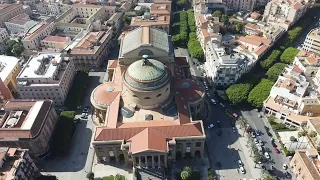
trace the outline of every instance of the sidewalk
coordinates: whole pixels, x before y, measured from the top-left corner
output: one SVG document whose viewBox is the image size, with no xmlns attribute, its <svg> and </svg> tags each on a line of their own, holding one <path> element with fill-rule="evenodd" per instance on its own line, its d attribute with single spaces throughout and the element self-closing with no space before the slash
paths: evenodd
<svg viewBox="0 0 320 180">
<path fill-rule="evenodd" d="M 252 175 L 252 179 L 258 179 L 262 177 L 263 171 L 257 164 L 255 169 L 255 164 L 252 157 L 250 157 L 250 147 L 247 147 L 247 142 L 248 138 L 246 136 L 242 136 L 244 133 L 244 129 L 240 129 L 240 127 L 241 126 L 237 125 L 236 126 L 238 130 L 239 134 L 241 134 L 241 135 L 238 140 L 242 150 L 245 157 L 245 161 L 246 161 L 249 167 L 247 167 L 247 170 L 250 171 L 251 175 Z"/>
</svg>

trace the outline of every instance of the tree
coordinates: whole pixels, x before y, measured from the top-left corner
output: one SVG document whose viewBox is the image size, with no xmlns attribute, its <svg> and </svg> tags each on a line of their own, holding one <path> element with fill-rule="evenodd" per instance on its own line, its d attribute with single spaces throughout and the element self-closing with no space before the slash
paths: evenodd
<svg viewBox="0 0 320 180">
<path fill-rule="evenodd" d="M 288 64 L 292 63 L 296 55 L 298 54 L 299 50 L 295 48 L 291 47 L 290 47 L 286 49 L 285 49 L 281 56 L 280 57 L 281 62 Z"/>
<path fill-rule="evenodd" d="M 188 41 L 189 28 L 188 25 L 188 15 L 186 11 L 181 11 L 176 13 L 175 12 L 174 19 L 175 21 L 172 27 L 172 35 L 173 33 L 172 41 L 174 45 L 178 46 L 182 45 L 186 45 Z"/>
<path fill-rule="evenodd" d="M 314 138 L 318 135 L 317 134 L 316 132 L 312 130 L 313 131 L 310 131 L 308 135 L 310 136 L 308 137 Z"/>
<path fill-rule="evenodd" d="M 141 9 L 137 11 L 136 12 L 137 16 L 141 16 L 144 15 L 145 12 L 150 12 L 149 8 L 147 7 L 143 7 L 145 6 L 141 7 Z"/>
<path fill-rule="evenodd" d="M 93 172 L 89 172 L 88 174 L 87 172 L 86 178 L 90 180 L 93 180 L 94 178 L 94 173 Z"/>
<path fill-rule="evenodd" d="M 246 101 L 248 97 L 248 95 L 251 89 L 251 85 L 249 84 L 233 84 L 226 90 L 226 94 L 229 100 L 234 104 L 238 104 L 242 103 Z"/>
<path fill-rule="evenodd" d="M 263 106 L 263 102 L 269 95 L 271 89 L 274 83 L 274 82 L 271 81 L 267 79 L 262 79 L 260 83 L 255 86 L 250 92 L 248 96 L 248 102 L 252 104 L 252 106 L 259 108 L 260 108 Z"/>
<path fill-rule="evenodd" d="M 191 175 L 192 171 L 192 168 L 189 166 L 185 166 L 183 169 L 183 171 L 186 171 L 190 173 Z"/>
<path fill-rule="evenodd" d="M 221 21 L 219 21 L 225 24 L 228 24 L 229 22 L 229 16 L 225 14 L 224 13 L 221 17 Z"/>
<path fill-rule="evenodd" d="M 222 14 L 222 12 L 218 10 L 217 10 L 213 12 L 212 15 L 214 17 L 219 17 L 220 18 Z"/>
<path fill-rule="evenodd" d="M 277 50 L 273 50 L 271 54 L 263 61 L 260 62 L 261 67 L 265 69 L 269 69 L 272 65 L 272 64 L 276 62 L 281 54 L 281 51 Z"/>
<path fill-rule="evenodd" d="M 277 82 L 278 77 L 285 67 L 287 65 L 283 63 L 278 63 L 274 64 L 271 68 L 270 67 L 266 74 L 267 78 L 275 82 L 276 80 Z"/>
<path fill-rule="evenodd" d="M 190 180 L 191 176 L 191 174 L 187 171 L 182 171 L 180 175 L 182 180 Z"/>
<path fill-rule="evenodd" d="M 122 180 L 122 176 L 119 174 L 117 174 L 114 178 L 114 180 Z"/>
<path fill-rule="evenodd" d="M 196 32 L 196 27 L 195 22 L 194 11 L 191 9 L 187 11 L 188 19 L 188 25 L 191 33 L 192 32 Z"/>
<path fill-rule="evenodd" d="M 12 50 L 15 55 L 19 57 L 24 50 L 24 46 L 21 44 L 19 43 L 17 43 L 13 45 Z"/>
<path fill-rule="evenodd" d="M 263 180 L 275 180 L 275 179 L 268 171 L 264 171 L 263 174 Z"/>
<path fill-rule="evenodd" d="M 290 139 L 291 143 L 289 149 L 291 149 L 292 142 L 293 143 L 297 141 L 297 139 L 293 136 L 291 136 Z"/>
<path fill-rule="evenodd" d="M 187 4 L 187 0 L 178 0 L 177 3 L 177 4 L 179 7 L 183 7 Z"/>
</svg>

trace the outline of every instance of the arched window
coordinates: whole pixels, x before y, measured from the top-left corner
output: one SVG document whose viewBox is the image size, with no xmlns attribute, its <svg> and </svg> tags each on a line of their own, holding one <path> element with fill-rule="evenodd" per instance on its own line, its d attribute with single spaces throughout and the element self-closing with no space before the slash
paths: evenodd
<svg viewBox="0 0 320 180">
<path fill-rule="evenodd" d="M 158 94 L 156 97 L 160 97 L 162 94 Z"/>
<path fill-rule="evenodd" d="M 146 97 L 143 99 L 152 99 L 150 97 Z"/>
<path fill-rule="evenodd" d="M 148 56 L 152 56 L 153 54 L 154 53 L 150 50 L 148 49 L 144 49 L 139 52 L 139 56 L 148 55 Z"/>
</svg>

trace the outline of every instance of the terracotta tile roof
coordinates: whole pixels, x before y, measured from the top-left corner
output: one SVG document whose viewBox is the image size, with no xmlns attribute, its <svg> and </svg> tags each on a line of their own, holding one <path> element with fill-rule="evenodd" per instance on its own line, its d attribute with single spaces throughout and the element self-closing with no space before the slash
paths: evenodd
<svg viewBox="0 0 320 180">
<path fill-rule="evenodd" d="M 132 122 L 120 123 L 119 121 L 117 129 L 118 128 L 129 128 L 144 127 L 148 127 L 165 126 L 172 126 L 172 125 L 174 126 L 178 124 L 180 124 L 176 121 L 168 120 L 165 120 L 161 121 L 148 121 Z"/>
<path fill-rule="evenodd" d="M 117 126 L 119 112 L 120 98 L 120 92 L 115 98 L 114 100 L 109 107 L 108 114 L 109 112 L 107 122 L 107 127 L 112 128 L 116 128 Z"/>
<path fill-rule="evenodd" d="M 194 123 L 183 124 L 185 125 L 168 126 L 164 126 L 148 127 L 155 130 L 169 138 L 181 137 L 192 136 L 203 136 L 201 122 L 192 122 Z M 100 127 L 96 127 L 96 133 L 94 141 L 100 141 L 121 140 L 128 140 L 145 129 L 147 129 L 145 127 L 127 128 L 114 128 Z"/>
<path fill-rule="evenodd" d="M 257 19 L 262 15 L 256 12 L 252 12 L 254 13 L 251 13 L 250 17 L 251 15 L 251 19 L 252 18 L 256 20 Z"/>
<path fill-rule="evenodd" d="M 320 57 L 314 56 L 315 55 L 311 55 L 307 57 L 306 60 L 309 64 L 315 64 L 320 62 Z"/>
<path fill-rule="evenodd" d="M 259 56 L 265 52 L 267 51 L 265 50 L 267 50 L 269 46 L 265 45 L 263 45 L 259 47 L 255 50 L 255 53 Z"/>
<path fill-rule="evenodd" d="M 134 154 L 148 150 L 151 150 L 161 152 L 166 152 L 167 150 L 167 137 L 163 134 L 152 128 L 146 128 L 128 140 L 130 143 L 131 141 L 130 147 L 130 151 Z"/>
<path fill-rule="evenodd" d="M 317 166 L 313 163 L 314 162 L 310 160 L 306 154 L 306 152 L 300 151 L 296 151 L 300 156 L 303 162 L 307 168 L 306 168 L 309 173 L 310 173 L 313 178 L 318 180 L 319 178 L 320 180 L 319 170 L 317 170 Z M 314 159 L 314 161 L 319 161 L 318 159 Z M 315 162 L 318 163 L 320 162 Z"/>
<path fill-rule="evenodd" d="M 108 60 L 108 68 L 114 69 L 115 68 L 118 66 L 119 60 Z"/>
<path fill-rule="evenodd" d="M 300 74 L 302 71 L 297 65 L 294 65 L 292 71 L 296 72 L 296 73 Z"/>
<path fill-rule="evenodd" d="M 35 38 L 38 34 L 42 33 L 42 31 L 43 31 L 52 23 L 44 22 L 41 26 L 40 28 L 39 28 L 34 32 L 30 35 L 25 38 L 27 40 L 31 40 Z"/>
<path fill-rule="evenodd" d="M 54 36 L 46 36 L 42 41 L 54 42 L 63 43 L 67 42 L 69 38 L 69 37 Z"/>
<path fill-rule="evenodd" d="M 291 5 L 294 9 L 299 9 L 303 7 L 303 5 L 299 2 L 297 2 Z"/>
<path fill-rule="evenodd" d="M 155 3 L 151 5 L 151 7 L 150 14 L 165 15 L 170 15 L 171 11 L 171 5 L 169 4 L 157 4 Z"/>
<path fill-rule="evenodd" d="M 257 46 L 259 46 L 263 43 L 249 38 L 248 37 L 240 36 L 239 39 L 239 41 L 241 41 L 245 43 L 251 44 Z"/>
<path fill-rule="evenodd" d="M 74 7 L 81 7 L 96 8 L 102 8 L 102 6 L 92 4 L 88 4 L 79 3 L 71 5 Z"/>
<path fill-rule="evenodd" d="M 280 87 L 283 88 L 285 88 L 289 90 L 289 91 L 293 90 L 296 85 L 296 82 L 290 79 L 286 79 L 281 83 Z"/>
<path fill-rule="evenodd" d="M 23 25 L 27 23 L 28 21 L 32 21 L 31 20 L 27 14 L 23 13 L 23 14 L 18 15 L 14 17 L 10 20 L 7 22 L 14 24 Z"/>
<path fill-rule="evenodd" d="M 103 84 L 99 86 L 93 91 L 92 96 L 93 98 L 98 104 L 110 106 L 111 104 L 119 93 L 122 91 L 122 87 L 112 82 L 107 82 L 109 83 Z"/>
</svg>

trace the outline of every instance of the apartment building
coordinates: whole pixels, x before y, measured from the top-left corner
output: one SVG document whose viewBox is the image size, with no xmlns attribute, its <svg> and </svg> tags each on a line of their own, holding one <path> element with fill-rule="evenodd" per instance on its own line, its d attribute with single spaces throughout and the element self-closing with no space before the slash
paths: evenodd
<svg viewBox="0 0 320 180">
<path fill-rule="evenodd" d="M 219 18 L 214 17 L 213 18 L 211 14 L 203 14 L 197 13 L 195 17 L 195 18 L 197 29 L 196 33 L 201 46 L 204 51 L 205 51 L 207 43 L 208 42 L 213 38 L 216 38 L 220 40 L 221 42 L 222 36 L 219 32 L 220 31 Z"/>
<path fill-rule="evenodd" d="M 4 28 L 0 28 L 0 54 L 4 54 L 6 49 L 6 41 L 8 40 L 9 36 L 9 35 L 6 29 Z"/>
<path fill-rule="evenodd" d="M 320 158 L 317 150 L 315 149 L 307 149 L 303 150 L 296 150 L 295 154 L 290 162 L 290 167 L 292 167 L 292 170 L 296 178 L 296 179 L 315 180 L 320 179 Z"/>
<path fill-rule="evenodd" d="M 41 42 L 40 41 L 50 34 L 55 30 L 56 30 L 54 22 L 48 21 L 44 21 L 29 30 L 25 37 L 23 38 L 22 42 L 24 46 L 25 49 L 30 50 L 38 50 L 41 44 Z"/>
<path fill-rule="evenodd" d="M 36 4 L 36 8 L 39 13 L 44 14 L 56 16 L 60 15 L 62 13 L 61 8 L 62 10 L 61 6 L 68 6 L 70 9 L 70 5 L 60 3 L 50 2 L 39 2 Z"/>
<path fill-rule="evenodd" d="M 48 151 L 49 146 L 49 141 L 56 123 L 58 116 L 56 112 L 53 107 L 53 102 L 50 100 L 42 100 L 38 101 L 34 100 L 26 100 L 19 99 L 15 100 L 8 101 L 5 105 L 1 115 L 0 134 L 0 147 L 18 148 L 29 149 L 29 153 L 35 156 L 38 156 Z"/>
<path fill-rule="evenodd" d="M 165 31 L 168 33 L 169 33 L 170 27 L 170 15 L 152 15 L 149 13 L 145 13 L 145 15 L 141 16 L 132 17 L 130 27 L 133 29 L 140 28 L 138 27 L 145 26 L 149 26 L 153 28 L 157 28 Z"/>
<path fill-rule="evenodd" d="M 45 49 L 61 50 L 67 47 L 71 42 L 71 38 L 69 37 L 53 36 L 47 36 L 42 40 L 40 42 L 42 47 L 47 48 Z"/>
<path fill-rule="evenodd" d="M 232 48 L 227 46 L 223 46 L 221 42 L 217 40 L 212 40 L 207 43 L 205 54 L 206 60 L 204 67 L 207 77 L 209 83 L 214 86 L 221 87 L 226 87 L 236 82 L 242 75 L 250 70 L 250 64 L 252 64 L 248 58 L 238 53 L 232 51 Z"/>
<path fill-rule="evenodd" d="M 83 18 L 85 17 L 86 18 L 99 20 L 106 19 L 110 18 L 115 12 L 116 14 L 117 6 L 101 6 L 97 5 L 87 4 L 78 3 L 73 5 L 73 8 L 77 14 L 78 15 Z M 92 16 L 94 17 L 91 17 Z"/>
<path fill-rule="evenodd" d="M 300 19 L 306 12 L 309 9 L 310 5 L 309 1 L 303 0 L 304 1 L 294 0 L 271 0 L 266 6 L 264 12 L 264 18 L 268 23 L 278 25 L 286 29 L 286 30 L 292 25 Z"/>
<path fill-rule="evenodd" d="M 248 35 L 258 35 L 262 33 L 260 29 L 260 26 L 255 24 L 249 23 L 247 23 L 244 27 L 243 31 Z"/>
<path fill-rule="evenodd" d="M 8 32 L 15 33 L 26 33 L 29 29 L 37 24 L 38 24 L 38 22 L 31 20 L 27 14 L 23 13 L 23 14 L 18 15 L 14 17 L 7 22 L 5 22 L 6 28 L 10 31 Z"/>
<path fill-rule="evenodd" d="M 41 175 L 39 170 L 33 161 L 29 154 L 27 149 L 7 148 L 0 148 L 0 162 L 2 161 L 2 163 L 0 163 L 0 172 L 1 172 L 0 179 L 3 180 L 25 180 L 23 179 L 33 180 L 35 179 Z"/>
<path fill-rule="evenodd" d="M 236 12 L 240 11 L 249 12 L 253 11 L 254 7 L 257 5 L 256 0 L 197 0 L 199 1 L 195 1 L 195 3 L 199 8 L 200 12 L 204 13 L 208 13 L 212 12 L 216 10 L 221 10 L 225 12 Z"/>
<path fill-rule="evenodd" d="M 24 5 L 18 4 L 0 4 L 0 27 L 5 27 L 5 22 L 6 22 L 12 18 L 22 13 L 24 13 L 23 6 Z"/>
<path fill-rule="evenodd" d="M 320 113 L 320 102 L 318 98 L 318 94 L 320 89 L 318 88 L 320 84 L 318 79 L 320 76 L 319 69 L 317 73 L 310 77 L 308 71 L 302 72 L 304 71 L 298 67 L 297 62 L 294 63 L 297 63 L 286 67 L 285 68 L 272 88 L 269 96 L 264 102 L 263 111 L 269 115 L 273 115 L 286 125 L 291 126 L 297 127 L 306 125 L 308 120 L 315 119 L 319 117 Z M 302 61 L 308 60 L 308 57 L 300 62 L 301 64 L 306 62 Z"/>
<path fill-rule="evenodd" d="M 303 45 L 303 50 L 314 53 L 320 55 L 320 28 L 316 28 L 316 29 L 311 30 L 306 37 L 306 38 Z"/>
<path fill-rule="evenodd" d="M 165 3 L 167 4 L 163 3 L 165 4 L 159 3 L 155 3 L 151 5 L 150 10 L 150 14 L 153 15 L 171 15 L 171 4 Z"/>
<path fill-rule="evenodd" d="M 81 39 L 74 47 L 69 49 L 67 55 L 74 61 L 76 69 L 89 68 L 98 68 L 103 62 L 107 56 L 109 52 L 109 48 L 111 48 L 112 42 L 112 35 L 109 30 L 108 32 L 102 31 L 98 31 L 100 32 L 90 32 Z"/>
<path fill-rule="evenodd" d="M 312 119 L 308 120 L 305 130 L 307 130 L 308 134 L 316 132 L 316 136 L 314 137 L 310 137 L 309 135 L 311 142 L 315 148 L 316 148 L 320 147 L 320 118 L 316 118 L 318 119 Z"/>
<path fill-rule="evenodd" d="M 19 61 L 16 57 L 0 55 L 0 105 L 2 105 L 12 98 L 16 95 L 17 95 L 17 82 L 16 78 L 20 72 L 21 70 L 20 66 L 18 62 Z"/>
<path fill-rule="evenodd" d="M 22 99 L 40 99 L 53 100 L 54 105 L 59 106 L 63 105 L 68 93 L 69 89 L 72 84 L 73 79 L 75 74 L 75 67 L 73 61 L 69 61 L 69 58 L 63 57 L 61 53 L 48 53 L 44 54 L 40 54 L 36 56 L 30 58 L 26 65 L 20 73 L 17 78 L 18 84 L 18 91 Z"/>
<path fill-rule="evenodd" d="M 229 11 L 239 12 L 240 11 L 250 12 L 253 11 L 253 10 L 256 5 L 256 0 L 223 0 L 224 4 L 225 3 L 228 10 Z"/>
<path fill-rule="evenodd" d="M 255 35 L 251 35 L 249 36 L 240 36 L 237 41 L 240 45 L 233 49 L 235 51 L 244 54 L 252 59 L 256 59 L 257 60 L 261 58 L 267 51 L 269 49 L 273 42 L 270 40 L 266 38 Z"/>
</svg>

